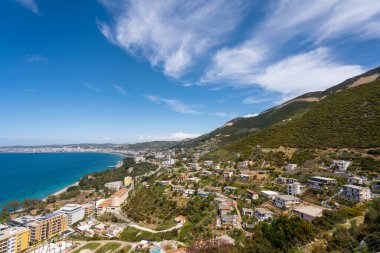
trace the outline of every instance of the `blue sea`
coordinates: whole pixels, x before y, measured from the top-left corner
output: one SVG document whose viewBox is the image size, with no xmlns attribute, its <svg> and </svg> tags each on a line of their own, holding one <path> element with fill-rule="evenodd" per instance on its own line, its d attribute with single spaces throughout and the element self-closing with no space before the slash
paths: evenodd
<svg viewBox="0 0 380 253">
<path fill-rule="evenodd" d="M 0 203 L 5 203 L 12 200 L 22 200 L 26 198 L 43 198 L 60 190 L 74 183 L 86 174 L 97 171 L 106 170 L 110 166 L 115 165 L 124 158 L 122 155 L 102 153 L 0 153 Z"/>
</svg>

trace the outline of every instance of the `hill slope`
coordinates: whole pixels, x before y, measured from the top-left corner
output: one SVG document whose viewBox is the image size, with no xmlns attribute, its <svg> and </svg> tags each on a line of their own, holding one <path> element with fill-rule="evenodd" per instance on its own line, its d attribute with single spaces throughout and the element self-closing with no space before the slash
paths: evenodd
<svg viewBox="0 0 380 253">
<path fill-rule="evenodd" d="M 236 118 L 228 122 L 223 126 L 207 134 L 201 136 L 197 138 L 185 141 L 177 145 L 177 147 L 194 148 L 206 148 L 210 150 L 216 149 L 250 135 L 272 125 L 280 122 L 291 117 L 297 113 L 301 112 L 310 106 L 316 103 L 327 96 L 346 89 L 359 86 L 364 83 L 375 81 L 380 79 L 380 67 L 363 74 L 349 79 L 324 91 L 320 91 L 307 93 L 286 102 L 263 112 L 257 116 L 246 118 L 242 117 Z"/>
<path fill-rule="evenodd" d="M 380 147 L 380 81 L 376 81 L 371 83 L 365 84 L 341 91 L 333 94 L 312 105 L 302 112 L 295 115 L 290 119 L 274 125 L 231 144 L 225 147 L 225 150 L 239 152 L 249 152 L 252 146 L 259 145 L 263 147 L 277 147 L 282 146 L 300 148 L 321 148 L 326 147 L 341 148 L 345 147 L 352 148 Z"/>
</svg>

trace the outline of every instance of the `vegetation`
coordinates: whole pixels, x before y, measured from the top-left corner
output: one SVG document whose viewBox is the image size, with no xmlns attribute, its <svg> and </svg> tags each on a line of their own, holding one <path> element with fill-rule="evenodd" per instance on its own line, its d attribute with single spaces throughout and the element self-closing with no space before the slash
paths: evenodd
<svg viewBox="0 0 380 253">
<path fill-rule="evenodd" d="M 126 246 L 123 248 L 115 252 L 118 253 L 126 253 L 130 251 L 132 247 L 133 246 L 130 245 Z"/>
<path fill-rule="evenodd" d="M 88 249 L 93 251 L 94 250 L 99 247 L 100 243 L 92 242 L 93 243 L 89 243 L 85 245 L 79 249 L 76 250 L 72 253 L 78 253 L 82 250 Z"/>
<path fill-rule="evenodd" d="M 139 230 L 133 227 L 128 227 L 121 233 L 120 238 L 121 240 L 129 242 L 138 242 L 142 240 L 153 241 L 157 241 L 174 239 L 178 236 L 178 232 L 177 230 L 173 230 L 168 232 L 157 233 L 153 233 L 145 231 Z"/>
<path fill-rule="evenodd" d="M 380 80 L 375 82 L 359 86 L 335 93 L 308 107 L 308 109 L 296 115 L 291 119 L 269 127 L 257 133 L 242 139 L 226 147 L 227 151 L 243 152 L 253 146 L 258 145 L 265 147 L 277 147 L 282 146 L 300 148 L 322 148 L 326 147 L 341 148 L 367 148 L 380 146 Z"/>
<path fill-rule="evenodd" d="M 111 243 L 107 243 L 101 247 L 97 250 L 96 251 L 95 253 L 110 253 L 114 251 L 115 250 L 120 247 L 121 244 L 120 243 L 112 242 Z"/>
</svg>

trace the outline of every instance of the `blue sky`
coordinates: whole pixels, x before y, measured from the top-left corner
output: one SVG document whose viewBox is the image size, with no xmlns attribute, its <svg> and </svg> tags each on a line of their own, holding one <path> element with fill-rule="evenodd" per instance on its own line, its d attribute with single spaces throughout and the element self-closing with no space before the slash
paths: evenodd
<svg viewBox="0 0 380 253">
<path fill-rule="evenodd" d="M 210 131 L 237 116 L 252 116 L 302 93 L 325 89 L 348 78 L 380 65 L 380 2 L 376 0 L 318 0 L 314 1 L 294 0 L 283 1 L 227 0 L 194 1 L 176 0 L 155 1 L 141 0 L 58 0 L 54 1 L 32 0 L 6 0 L 0 2 L 0 145 L 24 145 L 90 142 L 128 143 L 155 140 L 175 140 L 199 135 Z"/>
</svg>

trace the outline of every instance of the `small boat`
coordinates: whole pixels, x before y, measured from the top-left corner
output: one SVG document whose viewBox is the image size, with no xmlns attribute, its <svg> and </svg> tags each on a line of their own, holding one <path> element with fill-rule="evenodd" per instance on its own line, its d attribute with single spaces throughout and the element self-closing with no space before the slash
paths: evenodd
<svg viewBox="0 0 380 253">
<path fill-rule="evenodd" d="M 115 168 L 115 166 L 114 165 L 110 165 L 110 166 L 107 167 L 109 168 Z"/>
</svg>

